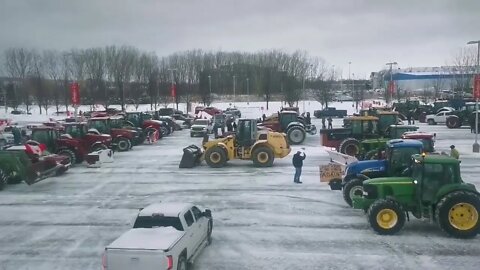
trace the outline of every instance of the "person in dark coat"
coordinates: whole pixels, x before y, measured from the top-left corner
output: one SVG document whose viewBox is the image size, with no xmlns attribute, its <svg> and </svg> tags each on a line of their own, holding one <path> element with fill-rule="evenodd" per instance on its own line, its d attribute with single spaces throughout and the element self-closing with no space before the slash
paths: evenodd
<svg viewBox="0 0 480 270">
<path fill-rule="evenodd" d="M 234 120 L 232 125 L 233 129 L 234 133 L 237 129 L 237 125 L 235 121 Z"/>
<path fill-rule="evenodd" d="M 332 123 L 333 120 L 332 117 L 328 117 L 327 122 L 328 120 L 328 129 L 332 129 L 333 128 Z"/>
<path fill-rule="evenodd" d="M 294 183 L 302 183 L 300 180 L 303 164 L 303 160 L 306 158 L 306 154 L 301 152 L 302 151 L 297 151 L 296 155 L 295 153 L 292 160 L 293 165 L 295 168 Z"/>
<path fill-rule="evenodd" d="M 265 122 L 266 116 L 264 113 L 262 116 L 262 122 Z"/>
<path fill-rule="evenodd" d="M 12 129 L 12 133 L 14 137 L 14 144 L 16 145 L 20 145 L 22 142 L 22 135 L 20 130 L 17 126 L 13 126 Z"/>
<path fill-rule="evenodd" d="M 326 121 L 325 117 L 322 116 L 321 120 L 322 124 L 322 129 L 326 129 Z"/>
<path fill-rule="evenodd" d="M 232 124 L 233 120 L 230 118 L 228 118 L 226 122 L 227 131 L 230 132 L 234 131 L 233 130 L 233 128 Z"/>
<path fill-rule="evenodd" d="M 306 123 L 307 125 L 311 125 L 311 117 L 309 112 L 306 113 L 305 121 L 306 119 Z"/>
</svg>

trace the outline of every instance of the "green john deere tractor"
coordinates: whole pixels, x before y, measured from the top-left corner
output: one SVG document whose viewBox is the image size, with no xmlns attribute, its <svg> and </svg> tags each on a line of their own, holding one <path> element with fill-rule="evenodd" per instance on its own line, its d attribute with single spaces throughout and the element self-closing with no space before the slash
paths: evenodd
<svg viewBox="0 0 480 270">
<path fill-rule="evenodd" d="M 473 184 L 466 183 L 461 180 L 459 161 L 451 157 L 443 155 L 416 155 L 412 156 L 411 177 L 391 177 L 371 179 L 363 182 L 363 197 L 353 197 L 353 207 L 366 211 L 370 225 L 378 233 L 384 235 L 395 234 L 401 230 L 410 213 L 415 217 L 421 219 L 429 219 L 436 222 L 443 231 L 452 236 L 459 238 L 470 238 L 476 236 L 480 230 L 479 216 L 480 208 L 480 194 Z"/>
</svg>

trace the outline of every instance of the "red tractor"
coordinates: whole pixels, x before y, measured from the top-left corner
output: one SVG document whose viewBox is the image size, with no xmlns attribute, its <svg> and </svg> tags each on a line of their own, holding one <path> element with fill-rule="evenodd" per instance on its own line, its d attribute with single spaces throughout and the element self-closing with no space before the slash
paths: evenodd
<svg viewBox="0 0 480 270">
<path fill-rule="evenodd" d="M 133 146 L 139 139 L 141 134 L 135 130 L 128 129 L 124 128 L 114 128 L 117 126 L 116 121 L 124 121 L 123 119 L 119 119 L 110 117 L 95 117 L 88 120 L 88 128 L 95 129 L 100 133 L 106 134 L 110 134 L 112 138 L 112 142 L 115 144 L 117 151 L 126 151 L 130 150 Z"/>
<path fill-rule="evenodd" d="M 94 151 L 105 150 L 112 146 L 112 139 L 110 135 L 104 134 L 100 134 L 93 132 L 87 132 L 87 127 L 85 123 L 67 123 L 64 127 L 66 133 L 62 134 L 58 129 L 51 127 L 43 126 L 32 128 L 32 139 L 46 145 L 47 150 L 50 152 L 69 157 L 72 164 L 79 163 L 86 159 L 88 154 Z"/>
</svg>

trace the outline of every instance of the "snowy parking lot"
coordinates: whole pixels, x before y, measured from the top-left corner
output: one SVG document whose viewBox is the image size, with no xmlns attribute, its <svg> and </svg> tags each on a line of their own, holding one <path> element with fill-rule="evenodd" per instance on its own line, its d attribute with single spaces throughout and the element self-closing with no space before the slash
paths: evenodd
<svg viewBox="0 0 480 270">
<path fill-rule="evenodd" d="M 291 157 L 275 160 L 274 167 L 263 169 L 253 167 L 252 162 L 236 161 L 221 169 L 210 169 L 205 163 L 193 169 L 178 169 L 183 147 L 192 144 L 200 145 L 201 138 L 191 139 L 187 129 L 160 140 L 157 144 L 137 146 L 130 152 L 116 154 L 114 163 L 96 169 L 77 166 L 68 171 L 66 175 L 48 179 L 31 186 L 25 184 L 11 185 L 0 193 L 0 270 L 22 269 L 39 270 L 67 269 L 71 270 L 100 269 L 103 248 L 129 228 L 139 208 L 158 201 L 189 201 L 211 209 L 214 218 L 213 243 L 205 249 L 195 262 L 194 269 L 419 269 L 478 269 L 480 262 L 480 236 L 470 240 L 454 239 L 441 232 L 436 225 L 412 218 L 397 236 L 379 236 L 372 231 L 363 212 L 349 208 L 338 191 L 331 191 L 328 186 L 319 182 L 319 165 L 328 163 L 327 154 L 320 145 L 319 135 L 308 136 L 304 146 L 307 155 L 302 177 L 303 185 L 293 184 Z M 420 130 L 437 133 L 437 150 L 447 151 L 449 145 L 455 144 L 460 151 L 462 163 L 462 174 L 465 181 L 474 183 L 480 189 L 480 155 L 470 153 L 474 135 L 466 129 L 450 130 L 443 126 L 429 126 L 420 123 Z M 335 119 L 334 124 L 338 126 L 341 120 Z M 318 119 L 313 122 L 320 126 Z"/>
</svg>

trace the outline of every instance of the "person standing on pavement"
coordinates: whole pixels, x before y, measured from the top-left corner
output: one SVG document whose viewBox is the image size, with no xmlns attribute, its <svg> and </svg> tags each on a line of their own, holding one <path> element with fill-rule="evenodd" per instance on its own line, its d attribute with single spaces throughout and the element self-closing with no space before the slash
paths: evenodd
<svg viewBox="0 0 480 270">
<path fill-rule="evenodd" d="M 455 145 L 451 145 L 450 147 L 451 151 L 450 152 L 450 156 L 453 157 L 458 160 L 460 155 L 459 152 L 455 147 Z"/>
<path fill-rule="evenodd" d="M 294 155 L 292 161 L 295 168 L 294 183 L 302 183 L 300 180 L 301 172 L 302 174 L 303 161 L 306 157 L 306 155 L 303 151 L 303 154 L 301 151 L 297 151 L 296 155 L 295 153 Z"/>
<path fill-rule="evenodd" d="M 306 123 L 307 125 L 311 125 L 311 117 L 309 112 L 306 113 L 305 121 L 306 119 Z"/>
<path fill-rule="evenodd" d="M 328 129 L 332 129 L 333 128 L 332 123 L 333 120 L 332 117 L 329 116 L 327 120 L 328 122 Z"/>
<path fill-rule="evenodd" d="M 324 116 L 323 115 L 321 119 L 322 125 L 322 129 L 326 129 L 326 125 L 325 121 L 326 121 Z"/>
</svg>

